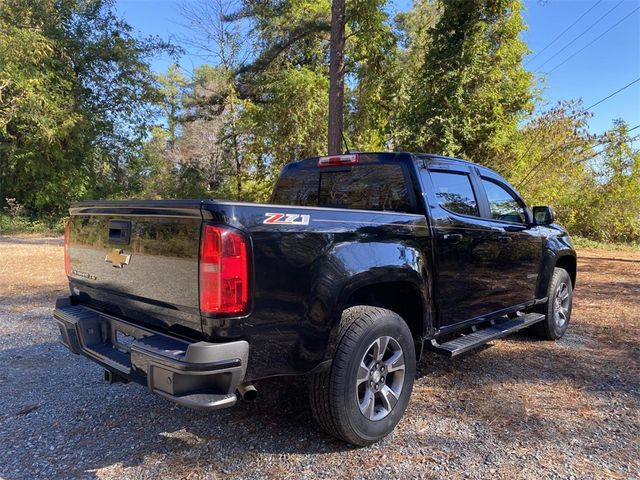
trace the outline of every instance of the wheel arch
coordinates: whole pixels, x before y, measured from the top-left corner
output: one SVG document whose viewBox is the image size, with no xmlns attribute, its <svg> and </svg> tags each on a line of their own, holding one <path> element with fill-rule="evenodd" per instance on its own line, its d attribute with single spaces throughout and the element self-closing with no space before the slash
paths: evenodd
<svg viewBox="0 0 640 480">
<path fill-rule="evenodd" d="M 416 353 L 418 357 L 421 352 L 422 343 L 425 337 L 429 335 L 432 329 L 432 311 L 430 298 L 423 286 L 412 278 L 405 278 L 388 281 L 380 279 L 361 284 L 345 292 L 336 313 L 336 320 L 331 332 L 331 336 L 325 356 L 327 360 L 332 358 L 339 341 L 337 334 L 341 316 L 343 311 L 350 307 L 362 305 L 384 308 L 397 314 L 405 321 L 411 332 L 416 346 Z"/>
<path fill-rule="evenodd" d="M 572 255 L 566 254 L 558 258 L 555 264 L 555 268 L 561 268 L 567 271 L 570 277 L 572 283 L 572 287 L 575 288 L 576 283 L 577 269 L 577 261 L 576 257 Z"/>
<path fill-rule="evenodd" d="M 361 305 L 368 305 L 387 309 L 396 313 L 406 322 L 415 339 L 424 336 L 424 330 L 425 322 L 424 313 L 425 309 L 423 303 L 422 294 L 415 284 L 405 281 L 396 281 L 394 282 L 384 282 L 371 284 L 360 288 L 351 293 L 351 294 L 343 306 L 343 310 L 352 306 Z"/>
<path fill-rule="evenodd" d="M 536 291 L 536 298 L 541 299 L 547 296 L 548 290 L 553 274 L 554 268 L 562 268 L 566 270 L 571 278 L 572 286 L 575 288 L 577 273 L 577 263 L 575 251 L 567 249 L 558 251 L 548 248 L 545 253 L 539 273 Z"/>
</svg>

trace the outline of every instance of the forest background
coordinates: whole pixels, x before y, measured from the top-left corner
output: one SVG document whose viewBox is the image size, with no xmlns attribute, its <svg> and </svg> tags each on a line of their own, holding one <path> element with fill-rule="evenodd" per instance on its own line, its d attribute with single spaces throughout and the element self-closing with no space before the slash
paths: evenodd
<svg viewBox="0 0 640 480">
<path fill-rule="evenodd" d="M 290 161 L 327 153 L 331 1 L 327 0 L 191 0 L 179 5 L 179 19 L 190 34 L 170 40 L 137 35 L 110 0 L 0 0 L 0 179 L 0 232 L 59 229 L 70 202 L 81 199 L 162 198 L 215 198 L 267 202 L 281 167 Z M 393 13 L 385 0 L 346 0 L 344 73 L 345 77 L 344 134 L 351 148 L 362 151 L 416 151 L 456 156 L 491 167 L 506 177 L 531 205 L 552 205 L 560 222 L 574 234 L 596 241 L 636 243 L 640 242 L 640 151 L 632 145 L 640 136 L 640 126 L 617 119 L 606 132 L 593 133 L 587 124 L 595 104 L 585 105 L 580 98 L 567 98 L 550 106 L 544 97 L 544 73 L 527 67 L 534 54 L 522 39 L 525 26 L 520 0 L 415 1 L 409 10 Z M 188 72 L 177 61 L 186 49 L 199 52 L 208 61 Z M 150 63 L 161 55 L 177 59 L 163 74 L 153 73 Z M 639 78 L 621 89 L 637 87 Z M 557 41 L 549 53 L 563 46 Z"/>
</svg>

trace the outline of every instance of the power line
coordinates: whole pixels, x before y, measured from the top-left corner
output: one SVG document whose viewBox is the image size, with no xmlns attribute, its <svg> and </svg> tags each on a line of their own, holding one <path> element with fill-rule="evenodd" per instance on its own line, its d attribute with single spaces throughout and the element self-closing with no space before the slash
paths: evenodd
<svg viewBox="0 0 640 480">
<path fill-rule="evenodd" d="M 578 160 L 572 163 L 575 164 L 587 162 L 597 157 L 603 153 L 607 149 L 604 148 L 598 151 L 597 151 L 592 155 L 586 158 Z M 637 135 L 630 138 L 627 142 L 630 146 L 636 141 L 640 139 L 640 135 Z M 615 139 L 610 141 L 599 144 L 594 146 L 594 148 L 599 146 L 609 144 L 607 143 L 612 143 L 620 139 Z"/>
<path fill-rule="evenodd" d="M 612 139 L 599 142 L 593 145 L 593 148 L 604 146 L 609 145 L 607 144 L 618 142 L 623 143 L 621 142 L 625 139 L 616 138 Z M 631 143 L 637 140 L 638 139 L 640 139 L 640 135 L 635 135 L 637 136 L 630 137 L 627 141 L 626 139 L 626 143 Z M 598 152 L 596 153 L 601 153 L 605 150 L 604 148 Z M 628 130 L 627 133 L 630 131 L 632 130 Z M 640 127 L 640 125 L 637 126 Z"/>
<path fill-rule="evenodd" d="M 610 94 L 598 101 L 593 104 L 583 111 L 587 111 L 597 105 L 614 96 L 630 86 L 640 80 L 640 78 Z M 543 128 L 537 130 L 532 139 L 527 146 L 526 150 L 520 158 L 525 158 L 538 138 L 543 131 Z M 574 118 L 584 112 L 581 111 L 569 117 L 569 119 Z M 632 128 L 634 129 L 640 127 L 640 125 L 637 127 Z"/>
<path fill-rule="evenodd" d="M 518 184 L 515 188 L 520 188 L 529 178 L 533 172 L 534 172 L 546 161 L 552 158 L 552 155 L 559 151 L 562 151 L 568 148 L 579 146 L 584 142 L 582 141 L 578 142 L 571 142 L 560 145 L 551 150 L 548 154 L 544 155 L 542 159 L 531 168 Z M 590 147 L 594 148 L 621 140 L 616 138 L 614 139 L 599 141 Z M 640 123 L 626 131 L 627 134 L 632 131 L 640 128 Z M 629 140 L 630 143 L 640 136 L 636 136 Z M 597 155 L 595 155 L 588 158 L 590 159 Z M 598 154 L 602 153 L 602 151 L 597 153 Z"/>
<path fill-rule="evenodd" d="M 577 55 L 583 51 L 602 37 L 629 17 L 639 10 L 640 10 L 640 7 L 637 7 L 628 14 L 597 37 L 580 49 L 573 54 L 568 57 L 563 61 L 545 74 L 548 75 L 564 64 Z"/>
<path fill-rule="evenodd" d="M 526 66 L 545 51 L 559 39 L 568 31 L 574 26 L 591 11 L 599 5 L 604 0 L 600 0 L 591 7 L 570 25 L 558 35 L 550 42 L 544 46 L 541 50 L 532 57 L 526 61 L 524 65 Z"/>
<path fill-rule="evenodd" d="M 623 87 L 602 99 L 593 104 L 586 108 L 585 107 L 585 111 L 587 111 L 600 104 L 603 102 L 619 93 L 632 85 L 640 81 L 640 77 L 639 77 Z"/>
<path fill-rule="evenodd" d="M 585 33 L 599 22 L 621 4 L 622 0 L 593 23 L 577 37 L 574 39 L 562 49 L 540 66 L 541 67 L 560 53 L 573 43 Z M 639 6 L 599 36 L 576 53 L 566 59 L 547 74 L 553 71 L 596 41 L 609 31 L 614 28 L 640 8 Z M 638 79 L 633 82 L 610 94 L 588 107 L 585 111 L 587 111 L 619 93 L 639 80 Z M 525 158 L 542 132 L 542 128 L 536 132 L 536 133 L 527 147 L 521 158 Z M 581 112 L 570 117 L 573 118 L 580 114 Z"/>
<path fill-rule="evenodd" d="M 561 53 L 583 36 L 601 21 L 622 4 L 624 0 L 621 0 L 603 15 L 590 25 L 577 36 L 548 59 L 537 67 L 536 72 L 540 71 L 542 67 L 558 56 Z"/>
</svg>

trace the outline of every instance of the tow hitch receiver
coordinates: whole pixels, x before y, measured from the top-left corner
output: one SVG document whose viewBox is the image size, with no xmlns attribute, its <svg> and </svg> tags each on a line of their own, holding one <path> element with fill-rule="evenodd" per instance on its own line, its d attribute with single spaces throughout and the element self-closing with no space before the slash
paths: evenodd
<svg viewBox="0 0 640 480">
<path fill-rule="evenodd" d="M 123 377 L 118 374 L 108 370 L 104 370 L 104 378 L 107 383 L 111 385 L 111 384 L 118 383 L 122 383 L 124 384 L 129 383 L 129 380 Z"/>
</svg>

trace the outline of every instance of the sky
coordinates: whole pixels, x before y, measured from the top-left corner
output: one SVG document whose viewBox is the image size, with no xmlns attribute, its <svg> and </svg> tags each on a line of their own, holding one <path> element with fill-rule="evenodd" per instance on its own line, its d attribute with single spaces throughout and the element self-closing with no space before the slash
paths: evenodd
<svg viewBox="0 0 640 480">
<path fill-rule="evenodd" d="M 525 0 L 523 16 L 529 28 L 521 35 L 532 52 L 524 61 L 525 67 L 541 77 L 540 87 L 547 107 L 560 100 L 582 99 L 586 108 L 640 78 L 640 0 Z M 117 0 L 116 9 L 140 35 L 156 35 L 179 42 L 190 33 L 180 15 L 180 5 L 191 0 Z M 593 115 L 589 122 L 589 128 L 594 133 L 600 133 L 612 127 L 614 119 L 622 118 L 632 127 L 640 124 L 640 80 L 634 84 L 589 110 Z M 205 60 L 194 51 L 188 49 L 178 62 L 189 72 Z M 173 59 L 156 57 L 151 64 L 155 71 L 164 72 Z M 391 10 L 407 10 L 411 4 L 411 0 L 394 0 Z"/>
</svg>

